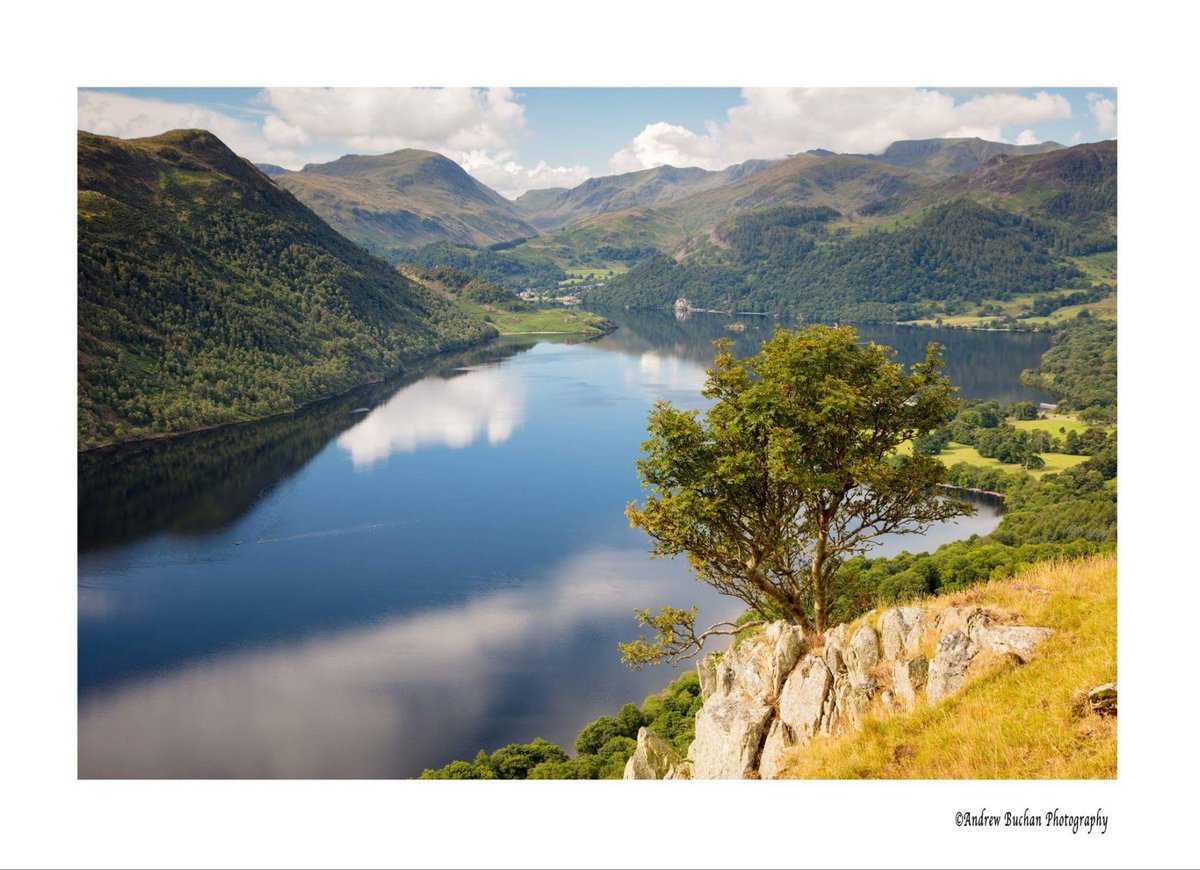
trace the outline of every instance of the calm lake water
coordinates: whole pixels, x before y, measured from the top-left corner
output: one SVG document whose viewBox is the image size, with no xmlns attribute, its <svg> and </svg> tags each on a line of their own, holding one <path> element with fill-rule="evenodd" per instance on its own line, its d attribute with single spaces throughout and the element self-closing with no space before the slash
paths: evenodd
<svg viewBox="0 0 1200 870">
<path fill-rule="evenodd" d="M 395 383 L 370 387 L 284 418 L 166 442 L 82 455 L 79 464 L 79 776 L 84 777 L 409 777 L 429 767 L 539 735 L 568 747 L 582 724 L 659 689 L 678 672 L 665 667 L 631 673 L 619 663 L 616 643 L 635 635 L 634 607 L 696 604 L 707 621 L 735 616 L 743 607 L 695 582 L 681 560 L 648 560 L 646 536 L 629 528 L 621 510 L 639 491 L 633 467 L 650 403 L 661 397 L 697 408 L 713 338 L 732 335 L 746 354 L 769 334 L 770 322 L 743 318 L 751 328 L 733 336 L 721 317 L 616 312 L 620 330 L 594 343 L 495 346 L 438 362 Z M 1048 345 L 1047 336 L 864 326 L 863 336 L 896 347 L 903 362 L 915 360 L 931 338 L 946 344 L 947 371 L 967 397 L 1045 399 L 1017 382 Z M 993 528 L 999 515 L 985 503 L 975 517 L 889 542 L 879 553 L 922 550 Z"/>
</svg>

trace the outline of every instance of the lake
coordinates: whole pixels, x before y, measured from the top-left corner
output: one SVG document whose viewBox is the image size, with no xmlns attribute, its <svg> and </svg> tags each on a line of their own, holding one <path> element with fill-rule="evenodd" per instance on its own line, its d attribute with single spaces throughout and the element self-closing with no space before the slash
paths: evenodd
<svg viewBox="0 0 1200 870">
<path fill-rule="evenodd" d="M 611 312 L 621 328 L 596 342 L 499 344 L 430 363 L 395 382 L 367 387 L 287 416 L 182 438 L 83 454 L 79 458 L 78 675 L 79 776 L 87 778 L 413 777 L 425 768 L 540 736 L 570 748 L 577 730 L 592 719 L 659 690 L 679 672 L 663 666 L 633 673 L 620 664 L 616 644 L 638 633 L 631 612 L 641 606 L 698 604 L 704 623 L 738 615 L 744 607 L 695 581 L 681 560 L 649 560 L 645 534 L 628 526 L 622 508 L 640 494 L 633 466 L 651 402 L 661 398 L 697 408 L 714 337 L 732 337 L 741 353 L 751 353 L 772 328 L 768 319 L 744 318 L 745 332 L 730 333 L 722 316 Z M 1017 381 L 1050 344 L 1046 335 L 873 326 L 860 328 L 863 337 L 894 346 L 905 363 L 918 359 L 929 339 L 945 343 L 946 370 L 965 395 L 1006 401 L 1048 399 Z M 913 536 L 890 539 L 878 554 L 932 549 L 947 541 L 991 530 L 1000 519 L 994 505 L 981 501 L 978 515 Z"/>
</svg>

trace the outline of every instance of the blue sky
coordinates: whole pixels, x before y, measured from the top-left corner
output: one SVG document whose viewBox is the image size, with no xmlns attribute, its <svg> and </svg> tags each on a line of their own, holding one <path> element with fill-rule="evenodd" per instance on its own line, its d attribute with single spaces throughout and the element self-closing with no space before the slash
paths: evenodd
<svg viewBox="0 0 1200 870">
<path fill-rule="evenodd" d="M 974 135 L 1000 141 L 1027 143 L 1053 140 L 1066 145 L 1116 137 L 1116 91 L 1111 88 L 888 88 L 884 89 L 670 88 L 291 89 L 290 88 L 100 88 L 79 90 L 79 126 L 95 132 L 126 137 L 150 135 L 184 125 L 210 129 L 244 157 L 294 168 L 351 153 L 383 153 L 405 147 L 425 148 L 445 153 L 485 183 L 511 198 L 533 188 L 575 185 L 589 177 L 671 164 L 718 169 L 750 158 L 776 158 L 818 147 L 841 152 L 876 153 L 897 139 Z"/>
</svg>

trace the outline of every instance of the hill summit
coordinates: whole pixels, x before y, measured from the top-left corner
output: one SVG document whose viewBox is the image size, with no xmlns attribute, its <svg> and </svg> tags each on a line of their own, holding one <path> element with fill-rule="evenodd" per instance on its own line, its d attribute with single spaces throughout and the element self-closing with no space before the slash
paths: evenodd
<svg viewBox="0 0 1200 870">
<path fill-rule="evenodd" d="M 79 445 L 83 447 L 267 416 L 396 372 L 406 360 L 483 340 L 495 330 L 442 298 L 410 281 L 333 230 L 305 206 L 204 130 L 177 130 L 149 138 L 125 140 L 82 132 L 78 133 L 78 353 Z"/>
</svg>

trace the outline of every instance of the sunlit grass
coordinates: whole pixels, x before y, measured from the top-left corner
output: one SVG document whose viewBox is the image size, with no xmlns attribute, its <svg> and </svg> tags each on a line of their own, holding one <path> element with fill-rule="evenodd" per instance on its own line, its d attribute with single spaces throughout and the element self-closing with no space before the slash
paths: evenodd
<svg viewBox="0 0 1200 870">
<path fill-rule="evenodd" d="M 994 581 L 936 599 L 936 607 L 971 604 L 1015 614 L 1022 623 L 1053 628 L 1054 632 L 1027 665 L 996 659 L 986 663 L 963 691 L 932 706 L 923 706 L 908 714 L 869 720 L 862 730 L 836 738 L 820 738 L 794 751 L 784 764 L 786 778 L 1111 778 L 1116 776 L 1116 721 L 1093 714 L 1085 705 L 1086 692 L 1095 685 L 1116 680 L 1116 558 L 1111 553 L 1068 562 L 1049 562 L 1036 565 L 1009 579 Z"/>
</svg>

